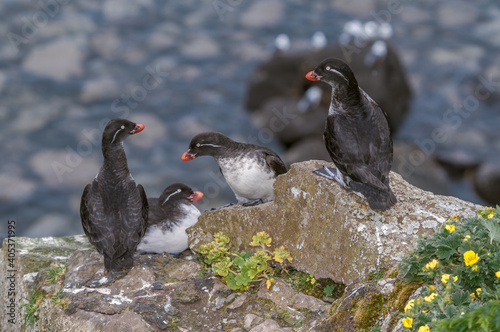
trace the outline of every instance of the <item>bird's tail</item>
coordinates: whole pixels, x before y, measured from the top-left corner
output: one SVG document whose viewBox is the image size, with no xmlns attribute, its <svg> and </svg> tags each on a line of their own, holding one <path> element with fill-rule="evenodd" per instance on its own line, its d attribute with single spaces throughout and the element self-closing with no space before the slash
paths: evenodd
<svg viewBox="0 0 500 332">
<path fill-rule="evenodd" d="M 113 258 L 105 256 L 104 257 L 104 265 L 106 270 L 110 272 L 123 272 L 132 268 L 133 264 L 133 251 L 131 254 L 127 254 L 118 258 Z"/>
<path fill-rule="evenodd" d="M 366 198 L 370 207 L 375 210 L 386 210 L 392 207 L 397 203 L 397 199 L 392 191 L 389 186 L 386 190 L 375 188 L 359 182 L 351 181 L 349 185 L 352 190 L 361 194 Z"/>
</svg>

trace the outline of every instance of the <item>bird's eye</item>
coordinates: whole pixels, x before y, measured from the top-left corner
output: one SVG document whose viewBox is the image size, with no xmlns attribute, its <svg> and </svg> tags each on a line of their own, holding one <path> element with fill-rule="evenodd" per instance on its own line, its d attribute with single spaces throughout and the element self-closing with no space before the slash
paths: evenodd
<svg viewBox="0 0 500 332">
<path fill-rule="evenodd" d="M 327 66 L 325 69 L 328 71 L 331 69 L 330 66 Z"/>
<path fill-rule="evenodd" d="M 121 129 L 125 129 L 125 126 L 123 125 L 122 124 Z"/>
<path fill-rule="evenodd" d="M 200 143 L 196 143 L 196 147 L 200 147 Z"/>
</svg>

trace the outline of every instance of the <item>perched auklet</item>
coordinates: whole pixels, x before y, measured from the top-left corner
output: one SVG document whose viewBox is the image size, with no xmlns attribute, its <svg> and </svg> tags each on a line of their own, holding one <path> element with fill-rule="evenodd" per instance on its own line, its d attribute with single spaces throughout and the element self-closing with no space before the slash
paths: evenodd
<svg viewBox="0 0 500 332">
<path fill-rule="evenodd" d="M 332 86 L 332 96 L 324 134 L 325 145 L 337 169 L 333 169 L 325 167 L 314 172 L 338 182 L 345 188 L 350 189 L 366 198 L 371 208 L 378 210 L 386 210 L 398 202 L 390 187 L 388 175 L 392 165 L 393 147 L 391 135 L 385 114 L 375 102 L 360 88 L 349 66 L 341 60 L 334 58 L 329 58 L 324 60 L 312 71 L 307 74 L 306 78 L 312 81 L 322 81 Z"/>
<path fill-rule="evenodd" d="M 284 163 L 276 153 L 268 148 L 256 145 L 241 143 L 234 141 L 222 134 L 217 132 L 205 132 L 195 136 L 191 141 L 188 150 L 182 155 L 181 160 L 188 161 L 200 156 L 206 155 L 211 156 L 216 160 L 225 179 L 233 191 L 239 204 L 247 206 L 269 201 L 274 199 L 273 183 L 278 175 L 286 173 L 287 169 Z"/>
<path fill-rule="evenodd" d="M 109 272 L 120 272 L 131 268 L 133 264 L 133 255 L 146 230 L 148 215 L 148 206 L 147 197 L 141 184 L 137 185 L 131 175 L 128 167 L 125 153 L 123 147 L 123 141 L 129 136 L 143 130 L 145 126 L 141 124 L 136 124 L 125 119 L 116 119 L 109 121 L 104 130 L 102 137 L 102 151 L 104 159 L 103 163 L 93 182 L 85 187 L 81 198 L 80 213 L 83 229 L 90 243 L 94 245 L 98 252 L 104 256 L 105 269 Z"/>
<path fill-rule="evenodd" d="M 197 207 L 192 204 L 203 197 L 203 193 L 198 191 L 194 191 L 187 185 L 180 183 L 176 183 L 165 188 L 159 198 L 148 198 L 149 208 L 149 212 L 148 227 L 144 236 L 137 248 L 138 251 L 153 253 L 158 253 L 167 252 L 174 255 L 180 253 L 188 248 L 188 237 L 185 231 L 188 227 L 193 226 L 198 220 L 198 218 L 201 214 Z"/>
</svg>

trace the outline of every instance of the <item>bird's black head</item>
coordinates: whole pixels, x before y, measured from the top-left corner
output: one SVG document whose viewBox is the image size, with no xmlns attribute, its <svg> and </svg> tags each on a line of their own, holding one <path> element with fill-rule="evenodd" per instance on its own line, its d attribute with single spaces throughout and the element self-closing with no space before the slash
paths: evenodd
<svg viewBox="0 0 500 332">
<path fill-rule="evenodd" d="M 177 203 L 182 203 L 189 204 L 196 201 L 200 199 L 204 196 L 202 192 L 198 191 L 194 191 L 188 186 L 184 184 L 180 183 L 175 183 L 165 188 L 159 198 L 159 203 L 162 208 L 168 208 Z"/>
<path fill-rule="evenodd" d="M 190 143 L 189 148 L 186 152 L 182 155 L 181 160 L 188 161 L 193 159 L 199 156 L 209 155 L 210 156 L 215 156 L 230 145 L 233 141 L 229 138 L 221 133 L 215 132 L 205 132 L 194 136 Z"/>
<path fill-rule="evenodd" d="M 309 72 L 306 76 L 307 79 L 311 81 L 322 81 L 330 85 L 335 88 L 342 86 L 353 87 L 357 88 L 358 84 L 352 71 L 348 65 L 340 59 L 334 58 L 327 58 L 320 63 L 314 70 Z"/>
<path fill-rule="evenodd" d="M 125 119 L 117 118 L 109 121 L 106 126 L 103 132 L 102 140 L 102 144 L 103 150 L 113 146 L 121 144 L 127 137 L 143 130 L 145 126 L 142 124 L 137 124 Z"/>
</svg>

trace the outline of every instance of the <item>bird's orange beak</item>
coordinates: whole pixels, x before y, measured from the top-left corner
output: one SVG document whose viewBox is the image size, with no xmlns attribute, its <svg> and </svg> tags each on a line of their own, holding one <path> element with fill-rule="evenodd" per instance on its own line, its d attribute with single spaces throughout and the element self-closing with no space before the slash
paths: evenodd
<svg viewBox="0 0 500 332">
<path fill-rule="evenodd" d="M 145 127 L 145 125 L 141 124 L 136 124 L 135 128 L 129 133 L 133 134 L 138 133 L 142 131 Z"/>
<path fill-rule="evenodd" d="M 194 159 L 195 157 L 195 155 L 191 154 L 188 149 L 188 151 L 187 151 L 181 156 L 181 160 L 184 161 L 189 161 Z"/>
<path fill-rule="evenodd" d="M 193 194 L 188 197 L 189 200 L 193 202 L 196 201 L 200 200 L 204 195 L 203 193 L 199 191 L 195 191 Z"/>
<path fill-rule="evenodd" d="M 305 77 L 309 80 L 312 81 L 316 81 L 320 80 L 321 77 L 314 72 L 315 71 L 311 71 L 307 73 Z"/>
</svg>

